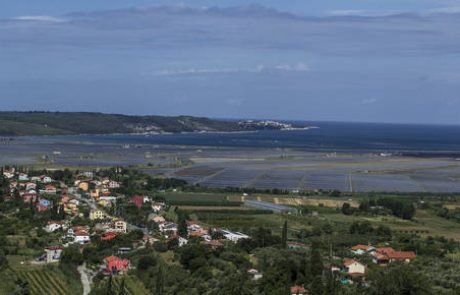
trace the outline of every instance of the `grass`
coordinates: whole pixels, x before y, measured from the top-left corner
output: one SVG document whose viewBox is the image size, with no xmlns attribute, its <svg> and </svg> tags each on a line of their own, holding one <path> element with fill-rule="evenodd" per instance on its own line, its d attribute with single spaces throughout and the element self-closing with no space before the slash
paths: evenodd
<svg viewBox="0 0 460 295">
<path fill-rule="evenodd" d="M 137 277 L 133 276 L 127 276 L 123 277 L 120 277 L 114 280 L 115 288 L 117 290 L 121 289 L 120 288 L 121 283 L 123 279 L 125 280 L 125 284 L 127 295 L 151 295 L 151 293 L 147 290 L 143 284 Z"/>
</svg>

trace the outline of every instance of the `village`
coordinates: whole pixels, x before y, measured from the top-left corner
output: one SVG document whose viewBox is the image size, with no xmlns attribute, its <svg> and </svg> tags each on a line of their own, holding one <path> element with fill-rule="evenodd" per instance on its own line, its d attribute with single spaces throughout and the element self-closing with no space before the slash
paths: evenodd
<svg viewBox="0 0 460 295">
<path fill-rule="evenodd" d="M 213 251 L 241 244 L 243 240 L 251 240 L 251 235 L 225 228 L 213 228 L 194 220 L 177 217 L 176 209 L 163 199 L 155 197 L 155 191 L 150 195 L 127 195 L 119 193 L 123 183 L 95 171 L 88 171 L 75 173 L 67 172 L 66 181 L 53 179 L 53 173 L 30 176 L 11 167 L 2 169 L 3 177 L 8 181 L 10 194 L 5 198 L 5 202 L 11 202 L 19 198 L 24 204 L 36 212 L 48 216 L 43 229 L 46 233 L 55 237 L 55 243 L 47 245 L 43 248 L 43 254 L 28 262 L 35 265 L 46 264 L 58 264 L 64 254 L 66 248 L 77 248 L 82 254 L 89 249 L 91 244 L 97 244 L 100 250 L 109 245 L 104 251 L 94 253 L 97 263 L 87 261 L 80 270 L 82 281 L 88 281 L 84 287 L 84 293 L 89 294 L 92 280 L 98 276 L 112 277 L 125 275 L 137 267 L 129 259 L 129 254 L 149 247 L 159 251 L 168 251 L 183 247 L 190 243 L 203 245 Z M 339 285 L 368 284 L 366 278 L 370 264 L 383 267 L 389 264 L 398 263 L 411 263 L 417 256 L 414 251 L 397 251 L 385 243 L 374 246 L 370 244 L 358 244 L 342 251 L 343 256 L 330 255 L 320 272 L 329 272 L 334 275 L 334 279 Z M 289 238 L 283 235 L 286 250 L 308 254 L 312 246 Z M 125 209 L 121 203 L 135 209 L 134 215 L 146 215 L 144 224 L 134 224 L 123 218 Z M 246 276 L 255 282 L 264 278 L 264 273 L 257 263 L 249 263 L 246 268 Z M 308 286 L 295 284 L 290 286 L 291 294 L 314 294 L 308 292 Z M 117 167 L 112 175 L 120 174 L 122 169 Z M 289 210 L 282 213 L 288 215 L 294 212 Z M 105 253 L 110 255 L 96 257 Z"/>
</svg>

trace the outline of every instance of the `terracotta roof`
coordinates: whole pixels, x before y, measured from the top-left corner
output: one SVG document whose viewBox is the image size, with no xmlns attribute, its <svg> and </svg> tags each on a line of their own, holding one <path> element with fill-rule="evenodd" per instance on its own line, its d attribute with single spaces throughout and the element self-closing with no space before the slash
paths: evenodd
<svg viewBox="0 0 460 295">
<path fill-rule="evenodd" d="M 412 251 L 396 251 L 392 253 L 387 254 L 390 259 L 399 259 L 403 260 L 408 259 L 415 259 L 416 257 L 416 253 Z"/>
<path fill-rule="evenodd" d="M 343 261 L 344 266 L 348 267 L 349 266 L 355 263 L 357 263 L 362 264 L 358 261 L 353 259 L 344 259 L 344 263 Z"/>
<path fill-rule="evenodd" d="M 63 248 L 63 246 L 49 246 L 44 249 L 48 250 L 62 250 Z"/>
<path fill-rule="evenodd" d="M 292 286 L 291 289 L 291 294 L 305 294 L 306 290 L 303 286 L 299 286 L 295 285 L 297 286 Z"/>
<path fill-rule="evenodd" d="M 387 255 L 391 253 L 393 253 L 396 251 L 393 248 L 389 247 L 379 247 L 381 248 L 376 248 L 376 252 Z"/>
<path fill-rule="evenodd" d="M 358 244 L 356 245 L 352 247 L 351 246 L 351 250 L 355 251 L 358 250 L 362 250 L 366 251 L 367 250 L 371 247 L 373 246 L 361 244 Z"/>
</svg>

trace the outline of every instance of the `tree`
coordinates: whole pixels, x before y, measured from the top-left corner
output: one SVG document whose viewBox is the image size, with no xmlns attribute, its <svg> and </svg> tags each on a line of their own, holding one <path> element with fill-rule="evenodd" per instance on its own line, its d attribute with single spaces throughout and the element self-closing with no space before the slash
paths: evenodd
<svg viewBox="0 0 460 295">
<path fill-rule="evenodd" d="M 164 286 L 165 282 L 164 273 L 164 266 L 162 262 L 160 262 L 158 266 L 158 269 L 156 279 L 156 294 L 161 295 L 165 294 L 164 293 Z"/>
<path fill-rule="evenodd" d="M 314 295 L 321 295 L 325 294 L 324 290 L 324 286 L 322 276 L 315 276 L 313 279 L 312 283 L 310 285 L 310 290 L 309 294 Z M 329 295 L 331 294 L 326 294 Z"/>
<path fill-rule="evenodd" d="M 321 254 L 319 250 L 318 251 L 318 246 L 314 244 L 312 247 L 310 259 L 310 274 L 313 278 L 316 277 L 320 276 L 320 278 L 323 274 L 323 270 L 324 266 L 322 260 Z"/>
<path fill-rule="evenodd" d="M 179 224 L 177 230 L 178 235 L 183 238 L 187 238 L 188 236 L 188 228 L 187 223 L 185 219 L 182 219 Z"/>
<path fill-rule="evenodd" d="M 125 283 L 125 278 L 123 278 L 120 284 L 120 286 L 119 295 L 127 295 Z"/>
<path fill-rule="evenodd" d="M 106 294 L 107 295 L 114 295 L 113 288 L 113 277 L 114 276 L 110 275 L 107 283 Z"/>
<path fill-rule="evenodd" d="M 287 225 L 287 221 L 285 221 L 283 227 L 282 232 L 281 245 L 283 249 L 286 249 L 287 247 L 287 229 L 288 231 Z"/>
<path fill-rule="evenodd" d="M 413 266 L 402 264 L 396 264 L 384 270 L 380 270 L 374 274 L 371 278 L 373 282 L 370 294 L 381 295 L 403 295 L 407 294 L 424 295 L 432 294 L 432 290 L 429 283 L 425 276 L 417 272 Z"/>
<path fill-rule="evenodd" d="M 0 271 L 7 267 L 8 265 L 8 261 L 5 254 L 4 253 L 4 252 L 1 248 L 0 251 Z"/>
<path fill-rule="evenodd" d="M 353 213 L 353 209 L 350 204 L 345 202 L 346 203 L 343 203 L 341 210 L 344 215 L 352 215 Z"/>
</svg>

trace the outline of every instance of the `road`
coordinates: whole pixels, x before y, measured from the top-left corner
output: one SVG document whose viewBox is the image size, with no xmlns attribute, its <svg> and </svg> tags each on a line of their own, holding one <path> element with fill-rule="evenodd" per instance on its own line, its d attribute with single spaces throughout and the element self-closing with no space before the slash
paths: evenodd
<svg viewBox="0 0 460 295">
<path fill-rule="evenodd" d="M 88 274 L 88 270 L 86 267 L 86 263 L 81 264 L 83 265 L 78 266 L 78 268 L 77 269 L 80 274 L 80 277 L 83 288 L 83 295 L 88 295 L 91 291 L 91 280 L 89 275 Z"/>
</svg>

